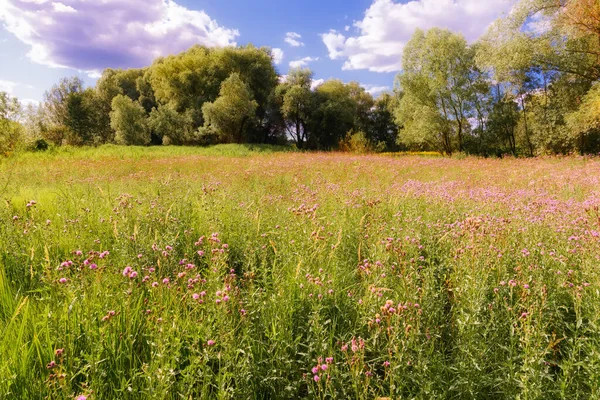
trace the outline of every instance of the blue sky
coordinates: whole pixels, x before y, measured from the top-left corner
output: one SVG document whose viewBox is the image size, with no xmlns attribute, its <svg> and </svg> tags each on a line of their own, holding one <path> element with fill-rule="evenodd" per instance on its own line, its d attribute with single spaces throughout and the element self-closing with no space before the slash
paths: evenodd
<svg viewBox="0 0 600 400">
<path fill-rule="evenodd" d="M 80 0 L 0 0 L 0 55 L 0 88 L 27 102 L 41 101 L 44 92 L 63 76 L 79 75 L 89 85 L 94 85 L 97 75 L 106 67 L 137 67 L 149 64 L 155 56 L 177 53 L 197 43 L 213 46 L 251 43 L 276 49 L 279 73 L 286 74 L 291 64 L 311 67 L 317 79 L 339 78 L 345 81 L 357 80 L 375 94 L 392 87 L 395 75 L 401 68 L 402 49 L 416 28 L 426 29 L 437 26 L 461 32 L 470 41 L 474 41 L 483 34 L 492 21 L 510 10 L 514 0 L 275 0 L 105 0 L 101 2 Z"/>
</svg>

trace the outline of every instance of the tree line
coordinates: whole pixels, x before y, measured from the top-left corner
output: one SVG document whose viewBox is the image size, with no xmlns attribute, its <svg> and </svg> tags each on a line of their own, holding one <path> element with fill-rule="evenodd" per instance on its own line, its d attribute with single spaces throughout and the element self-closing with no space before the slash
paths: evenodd
<svg viewBox="0 0 600 400">
<path fill-rule="evenodd" d="M 358 83 L 329 80 L 316 86 L 309 69 L 292 69 L 287 76 L 278 76 L 270 49 L 251 46 L 219 48 L 194 47 L 180 54 L 157 59 L 148 68 L 119 70 L 106 69 L 94 88 L 85 88 L 79 78 L 65 78 L 47 91 L 41 105 L 23 110 L 19 102 L 4 93 L 0 95 L 0 150 L 15 148 L 25 136 L 37 148 L 53 145 L 96 145 L 107 143 L 130 145 L 201 145 L 221 143 L 294 143 L 298 148 L 316 150 L 385 151 L 408 150 L 438 151 L 450 155 L 456 152 L 488 156 L 508 154 L 529 156 L 552 153 L 600 153 L 600 5 L 597 0 L 522 0 L 508 16 L 498 19 L 481 39 L 470 45 L 461 34 L 442 29 L 417 30 L 403 51 L 402 70 L 397 76 L 393 91 L 374 98 Z"/>
</svg>

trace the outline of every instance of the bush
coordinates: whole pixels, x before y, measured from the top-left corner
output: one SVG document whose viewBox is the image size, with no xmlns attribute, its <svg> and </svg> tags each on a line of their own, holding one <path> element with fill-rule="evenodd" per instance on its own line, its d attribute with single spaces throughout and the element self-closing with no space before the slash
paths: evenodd
<svg viewBox="0 0 600 400">
<path fill-rule="evenodd" d="M 0 154 L 8 155 L 17 149 L 23 142 L 23 129 L 22 125 L 16 122 L 8 120 L 4 120 L 0 119 Z"/>
<path fill-rule="evenodd" d="M 374 144 L 367 138 L 364 132 L 360 131 L 357 132 L 349 131 L 344 139 L 339 143 L 339 147 L 341 151 L 348 152 L 358 153 L 360 154 L 376 152 L 381 152 L 385 147 L 385 143 L 381 142 Z"/>
</svg>

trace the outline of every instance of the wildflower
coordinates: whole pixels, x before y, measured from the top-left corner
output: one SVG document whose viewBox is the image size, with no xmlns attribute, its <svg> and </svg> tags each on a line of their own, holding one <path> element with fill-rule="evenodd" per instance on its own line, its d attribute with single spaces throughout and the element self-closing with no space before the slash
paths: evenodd
<svg viewBox="0 0 600 400">
<path fill-rule="evenodd" d="M 123 270 L 122 274 L 123 276 L 128 277 L 131 272 L 132 272 L 132 268 L 129 266 L 128 266 Z"/>
<path fill-rule="evenodd" d="M 140 254 L 137 255 L 137 258 L 140 259 L 144 256 L 140 253 Z"/>
<path fill-rule="evenodd" d="M 242 316 L 246 315 L 247 311 L 244 309 L 242 309 L 239 311 Z"/>
<path fill-rule="evenodd" d="M 530 286 L 528 284 L 524 284 L 523 288 L 524 286 L 524 289 L 530 289 Z"/>
<path fill-rule="evenodd" d="M 328 365 L 326 364 L 322 364 L 324 365 L 320 365 L 322 366 L 320 367 L 322 371 L 326 371 L 328 369 Z"/>
<path fill-rule="evenodd" d="M 138 275 L 139 274 L 135 271 L 133 271 L 129 274 L 129 278 L 131 279 L 135 279 Z"/>
<path fill-rule="evenodd" d="M 153 287 L 156 287 L 160 284 L 158 282 L 154 282 L 150 285 Z"/>
<path fill-rule="evenodd" d="M 207 343 L 208 346 L 213 346 L 215 345 L 215 341 L 213 340 L 208 340 Z"/>
<path fill-rule="evenodd" d="M 47 364 L 46 368 L 48 369 L 52 369 L 56 367 L 57 365 L 55 361 L 54 360 L 52 361 L 51 362 Z"/>
<path fill-rule="evenodd" d="M 75 253 L 75 255 L 80 256 L 84 255 L 82 254 L 84 253 L 80 250 L 76 250 Z"/>
<path fill-rule="evenodd" d="M 173 250 L 172 246 L 168 245 L 164 248 L 168 251 L 169 251 Z"/>
<path fill-rule="evenodd" d="M 324 360 L 326 360 L 326 363 L 331 364 L 332 364 L 334 359 L 332 358 L 334 357 L 328 357 Z"/>
<path fill-rule="evenodd" d="M 192 296 L 192 297 L 194 300 L 198 300 L 200 297 L 200 295 L 196 293 L 195 292 Z"/>
<path fill-rule="evenodd" d="M 391 363 L 390 362 L 386 360 L 387 361 L 384 361 L 383 365 L 385 368 L 389 367 Z"/>
<path fill-rule="evenodd" d="M 97 264 L 93 263 L 89 265 L 89 269 L 92 270 L 96 270 L 98 268 Z"/>
<path fill-rule="evenodd" d="M 166 285 L 167 283 L 168 285 L 170 281 L 169 278 L 164 278 L 162 282 Z"/>
<path fill-rule="evenodd" d="M 320 379 L 318 375 L 314 375 L 313 379 L 314 379 L 315 382 L 319 382 Z"/>
<path fill-rule="evenodd" d="M 59 348 L 61 349 L 56 349 L 55 352 L 55 356 L 58 357 L 62 356 L 62 355 L 64 352 L 64 348 Z"/>
<path fill-rule="evenodd" d="M 316 367 L 313 367 L 311 371 L 312 371 L 313 374 L 318 374 L 319 370 L 319 366 L 314 366 Z"/>
<path fill-rule="evenodd" d="M 63 278 L 65 277 L 59 279 L 59 283 L 63 284 L 67 283 L 67 278 Z"/>
<path fill-rule="evenodd" d="M 79 395 L 75 400 L 87 400 L 87 396 L 83 395 Z"/>
</svg>

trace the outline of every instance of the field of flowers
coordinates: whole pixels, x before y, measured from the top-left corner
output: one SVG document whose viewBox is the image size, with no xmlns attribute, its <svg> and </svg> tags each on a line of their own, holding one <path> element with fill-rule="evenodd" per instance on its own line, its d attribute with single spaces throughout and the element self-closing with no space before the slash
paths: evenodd
<svg viewBox="0 0 600 400">
<path fill-rule="evenodd" d="M 19 156 L 0 163 L 0 399 L 387 399 L 583 399 L 600 398 L 600 159 L 590 158 L 507 159 L 498 160 L 255 152 L 222 153 L 193 149 L 129 149 L 122 147 Z"/>
</svg>

